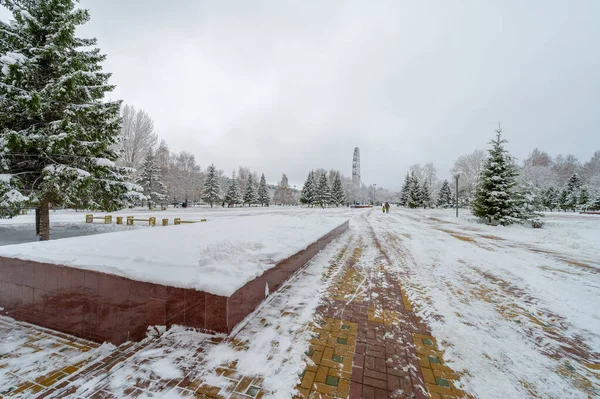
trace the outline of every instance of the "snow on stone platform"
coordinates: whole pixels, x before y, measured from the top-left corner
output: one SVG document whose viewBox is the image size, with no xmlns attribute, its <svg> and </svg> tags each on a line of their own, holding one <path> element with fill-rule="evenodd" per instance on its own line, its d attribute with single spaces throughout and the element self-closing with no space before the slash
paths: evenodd
<svg viewBox="0 0 600 399">
<path fill-rule="evenodd" d="M 347 220 L 342 216 L 299 213 L 295 214 L 264 214 L 235 218 L 222 218 L 203 223 L 143 229 L 91 236 L 77 237 L 44 242 L 33 242 L 0 247 L 0 256 L 62 265 L 108 273 L 140 281 L 185 288 L 191 288 L 218 295 L 229 296 L 245 284 L 274 266 L 280 261 L 300 251 Z"/>
</svg>

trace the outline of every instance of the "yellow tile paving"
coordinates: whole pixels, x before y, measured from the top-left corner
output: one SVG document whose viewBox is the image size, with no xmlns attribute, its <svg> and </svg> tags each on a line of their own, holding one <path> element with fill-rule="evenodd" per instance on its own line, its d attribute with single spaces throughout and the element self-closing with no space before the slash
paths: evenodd
<svg viewBox="0 0 600 399">
<path fill-rule="evenodd" d="M 325 317 L 319 325 L 313 328 L 313 337 L 310 341 L 310 347 L 306 355 L 307 367 L 302 375 L 300 384 L 296 387 L 299 392 L 298 398 L 320 397 L 347 398 L 349 394 L 353 360 L 356 344 L 358 328 L 358 323 Z"/>
</svg>

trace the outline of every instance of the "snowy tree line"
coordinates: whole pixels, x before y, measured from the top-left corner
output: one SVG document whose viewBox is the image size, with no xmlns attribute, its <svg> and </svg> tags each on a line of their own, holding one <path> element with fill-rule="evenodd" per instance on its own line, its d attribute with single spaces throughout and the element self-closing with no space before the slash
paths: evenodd
<svg viewBox="0 0 600 399">
<path fill-rule="evenodd" d="M 582 163 L 572 155 L 558 155 L 554 157 L 536 148 L 530 154 L 520 165 L 511 156 L 516 172 L 516 189 L 527 200 L 532 210 L 539 211 L 557 211 L 600 210 L 600 150 L 595 152 L 589 161 Z M 455 207 L 455 181 L 439 180 L 433 162 L 423 166 L 419 164 L 413 165 L 406 175 L 397 201 L 400 205 L 413 208 L 422 207 Z M 459 175 L 458 188 L 459 207 L 472 207 L 481 178 L 485 163 L 489 156 L 485 151 L 477 149 L 471 153 L 458 156 L 451 170 L 452 176 Z"/>
<path fill-rule="evenodd" d="M 346 204 L 347 192 L 342 181 L 342 174 L 338 171 L 331 171 L 328 173 L 322 169 L 318 169 L 309 172 L 301 193 L 300 200 L 303 205 L 324 207 L 331 206 L 338 206 Z"/>
<path fill-rule="evenodd" d="M 242 166 L 229 177 L 212 165 L 203 170 L 196 161 L 194 155 L 185 151 L 177 153 L 171 152 L 165 140 L 159 141 L 151 117 L 142 110 L 136 110 L 133 106 L 125 105 L 122 111 L 121 141 L 116 149 L 120 154 L 117 164 L 131 168 L 135 171 L 131 180 L 141 186 L 145 199 L 136 201 L 139 205 L 146 203 L 149 207 L 170 204 L 177 205 L 202 202 L 212 205 L 223 201 L 228 205 L 267 205 L 272 202 L 281 205 L 294 205 L 298 203 L 298 191 L 290 187 L 285 173 L 278 185 L 267 185 L 266 178 Z"/>
<path fill-rule="evenodd" d="M 484 219 L 488 223 L 506 225 L 530 221 L 535 228 L 543 225 L 539 211 L 555 211 L 600 210 L 600 151 L 596 151 L 589 161 L 581 165 L 573 155 L 564 156 L 560 155 L 553 159 L 546 153 L 536 149 L 519 165 L 505 147 L 506 140 L 502 136 L 502 129 L 498 128 L 496 132 L 496 139 L 490 142 L 491 147 L 486 155 L 483 151 L 477 150 L 470 154 L 460 156 L 455 162 L 452 172 L 459 177 L 458 195 L 460 206 L 470 207 L 474 215 Z M 414 165 L 406 176 L 399 197 L 399 204 L 410 208 L 425 207 L 452 207 L 453 194 L 448 180 L 441 182 L 435 178 L 436 173 L 432 163 L 424 166 Z"/>
</svg>

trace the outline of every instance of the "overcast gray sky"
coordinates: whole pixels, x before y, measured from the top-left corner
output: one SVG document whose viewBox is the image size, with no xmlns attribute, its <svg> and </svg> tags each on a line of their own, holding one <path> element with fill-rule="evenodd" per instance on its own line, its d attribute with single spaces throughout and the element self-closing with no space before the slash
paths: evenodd
<svg viewBox="0 0 600 399">
<path fill-rule="evenodd" d="M 285 172 L 293 183 L 302 183 L 310 168 L 335 168 L 350 176 L 353 147 L 360 146 L 363 182 L 398 190 L 409 165 L 434 161 L 440 177 L 447 177 L 456 156 L 486 146 L 500 120 L 513 155 L 522 159 L 536 146 L 553 154 L 572 153 L 585 162 L 600 145 L 600 0 L 492 0 L 338 1 L 316 0 L 291 1 L 217 0 L 81 0 L 81 7 L 90 9 L 92 20 L 79 32 L 84 36 L 97 36 L 101 50 L 109 56 L 104 66 L 117 86 L 112 97 L 147 111 L 155 120 L 157 130 L 173 151 L 190 150 L 204 169 L 211 162 L 228 173 L 239 165 L 247 166 L 275 181 Z M 0 18 L 8 19 L 6 10 L 1 9 Z"/>
</svg>

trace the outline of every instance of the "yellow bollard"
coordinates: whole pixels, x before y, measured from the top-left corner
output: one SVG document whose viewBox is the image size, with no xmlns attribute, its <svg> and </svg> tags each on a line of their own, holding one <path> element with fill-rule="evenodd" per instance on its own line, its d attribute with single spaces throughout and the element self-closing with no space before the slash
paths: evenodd
<svg viewBox="0 0 600 399">
<path fill-rule="evenodd" d="M 149 220 L 149 226 L 156 226 L 156 217 L 150 217 Z"/>
<path fill-rule="evenodd" d="M 27 215 L 28 213 L 28 209 L 22 209 L 21 212 L 22 215 Z"/>
<path fill-rule="evenodd" d="M 86 214 L 86 223 L 93 223 L 93 214 Z"/>
<path fill-rule="evenodd" d="M 121 216 L 117 216 L 116 219 L 116 224 L 118 225 L 122 225 L 123 223 L 123 217 Z"/>
<path fill-rule="evenodd" d="M 134 220 L 133 216 L 127 216 L 127 225 L 132 225 L 134 224 Z"/>
<path fill-rule="evenodd" d="M 182 224 L 180 222 L 180 218 L 174 218 L 174 225 L 178 225 Z"/>
<path fill-rule="evenodd" d="M 105 215 L 104 219 L 104 223 L 107 224 L 112 224 L 112 215 Z"/>
<path fill-rule="evenodd" d="M 168 226 L 169 220 L 168 218 L 163 218 L 162 221 L 162 225 L 164 226 Z"/>
</svg>

